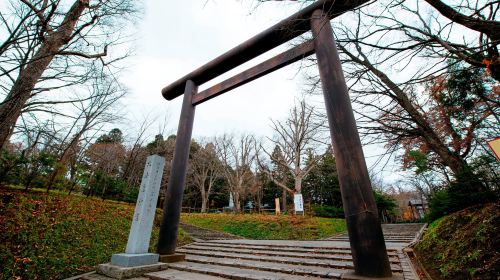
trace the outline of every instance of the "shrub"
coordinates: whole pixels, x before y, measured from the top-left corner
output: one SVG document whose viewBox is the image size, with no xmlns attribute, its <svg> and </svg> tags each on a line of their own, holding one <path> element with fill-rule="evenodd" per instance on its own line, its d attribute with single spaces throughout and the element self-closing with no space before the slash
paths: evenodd
<svg viewBox="0 0 500 280">
<path fill-rule="evenodd" d="M 396 215 L 397 203 L 395 199 L 388 195 L 380 191 L 373 191 L 373 192 L 378 211 L 379 216 L 384 222 L 388 221 L 386 219 L 388 219 L 393 220 Z M 384 216 L 385 218 L 384 220 L 383 218 Z"/>
<path fill-rule="evenodd" d="M 312 206 L 313 214 L 313 215 L 318 217 L 333 218 L 344 218 L 344 213 L 343 208 L 339 207 L 323 205 L 318 205 L 316 204 Z"/>
<path fill-rule="evenodd" d="M 434 194 L 431 199 L 429 203 L 429 212 L 426 217 L 429 221 L 434 221 L 441 217 L 445 216 L 446 215 L 450 212 L 451 207 L 451 203 L 449 195 L 447 190 L 442 190 L 435 193 Z"/>
<path fill-rule="evenodd" d="M 465 184 L 452 183 L 448 189 L 442 190 L 435 193 L 432 197 L 429 204 L 429 213 L 426 218 L 430 221 L 433 221 L 448 214 L 456 212 L 475 205 L 483 205 L 489 202 L 498 201 L 498 193 L 488 190 L 477 190 L 477 189 Z"/>
</svg>

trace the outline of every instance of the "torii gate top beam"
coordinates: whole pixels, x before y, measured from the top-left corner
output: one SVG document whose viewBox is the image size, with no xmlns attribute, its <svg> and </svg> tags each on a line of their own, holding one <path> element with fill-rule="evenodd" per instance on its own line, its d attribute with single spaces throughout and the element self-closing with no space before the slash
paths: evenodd
<svg viewBox="0 0 500 280">
<path fill-rule="evenodd" d="M 312 4 L 246 41 L 190 73 L 166 87 L 162 89 L 162 94 L 165 99 L 171 100 L 183 94 L 186 81 L 191 80 L 198 86 L 205 83 L 230 70 L 272 49 L 310 30 L 310 19 L 314 11 L 320 9 L 324 11 L 330 19 L 334 18 L 369 1 L 369 0 L 322 0 Z"/>
</svg>

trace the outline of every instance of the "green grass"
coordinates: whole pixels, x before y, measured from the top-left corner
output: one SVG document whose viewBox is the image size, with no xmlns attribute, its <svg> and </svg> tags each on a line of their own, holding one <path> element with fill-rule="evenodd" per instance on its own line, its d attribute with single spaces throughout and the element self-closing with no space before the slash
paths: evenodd
<svg viewBox="0 0 500 280">
<path fill-rule="evenodd" d="M 181 221 L 184 223 L 190 224 L 204 228 L 221 231 L 251 239 L 302 240 L 309 240 L 328 237 L 337 234 L 345 232 L 346 228 L 345 220 L 341 219 L 300 216 L 284 215 L 280 216 L 253 214 L 182 214 Z"/>
<path fill-rule="evenodd" d="M 135 206 L 130 204 L 86 198 L 81 196 L 69 196 L 57 193 L 52 193 L 48 196 L 42 192 L 25 192 L 15 189 L 0 188 L 0 279 L 61 279 L 93 270 L 96 264 L 108 262 L 113 253 L 124 252 Z M 159 221 L 157 214 L 152 235 L 150 251 L 154 251 L 154 245 L 158 237 Z M 178 241 L 179 245 L 190 243 L 190 238 L 181 230 Z"/>
<path fill-rule="evenodd" d="M 473 207 L 441 218 L 430 224 L 422 239 L 415 248 L 419 258 L 426 269 L 434 279 L 496 279 L 500 272 L 500 238 L 499 234 L 500 224 L 500 203 L 478 207 Z"/>
</svg>

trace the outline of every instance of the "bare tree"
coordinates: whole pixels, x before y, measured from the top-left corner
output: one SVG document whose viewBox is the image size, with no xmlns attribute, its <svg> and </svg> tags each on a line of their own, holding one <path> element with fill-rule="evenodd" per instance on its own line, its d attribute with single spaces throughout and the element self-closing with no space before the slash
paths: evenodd
<svg viewBox="0 0 500 280">
<path fill-rule="evenodd" d="M 117 82 L 108 79 L 104 80 L 95 78 L 88 91 L 88 98 L 76 98 L 82 101 L 72 103 L 73 107 L 79 112 L 70 128 L 67 131 L 66 135 L 61 141 L 59 146 L 58 159 L 59 163 L 57 168 L 53 171 L 46 185 L 48 192 L 54 182 L 67 168 L 67 162 L 76 162 L 72 159 L 79 153 L 79 148 L 80 141 L 84 134 L 90 130 L 102 124 L 108 123 L 117 120 L 119 117 L 112 107 L 116 105 L 118 100 L 126 93 Z"/>
<path fill-rule="evenodd" d="M 286 182 L 276 177 L 266 164 L 262 162 L 257 155 L 257 160 L 263 172 L 265 172 L 274 183 L 290 193 L 301 193 L 302 181 L 315 166 L 322 157 L 318 155 L 314 156 L 308 156 L 311 152 L 315 150 L 316 146 L 321 143 L 321 134 L 319 132 L 324 124 L 324 119 L 315 119 L 314 108 L 306 104 L 303 99 L 290 110 L 288 118 L 284 121 L 272 121 L 272 127 L 275 133 L 274 137 L 268 139 L 272 144 L 273 148 L 278 147 L 282 153 L 276 153 L 270 152 L 261 146 L 261 150 L 274 162 L 292 174 L 294 181 L 294 191 L 288 187 Z"/>
<path fill-rule="evenodd" d="M 78 179 L 85 174 L 85 170 L 81 167 L 85 165 L 85 159 L 86 151 L 89 146 L 96 137 L 96 134 L 102 131 L 102 126 L 95 129 L 90 133 L 81 138 L 78 145 L 74 148 L 75 154 L 69 158 L 68 163 L 69 176 L 69 180 L 68 195 L 71 195 L 78 183 Z"/>
<path fill-rule="evenodd" d="M 384 0 L 374 2 L 358 10 L 362 15 L 362 28 L 367 31 L 358 39 L 363 47 L 373 47 L 391 52 L 404 53 L 408 56 L 413 56 L 423 53 L 433 58 L 452 59 L 466 62 L 472 66 L 482 68 L 486 68 L 494 79 L 500 81 L 500 62 L 498 46 L 500 42 L 500 21 L 497 20 L 500 3 L 496 1 L 481 0 L 477 1 L 468 0 L 446 3 L 440 0 Z M 297 7 L 301 7 L 306 3 L 315 0 L 304 0 L 302 1 L 288 1 L 296 3 Z M 336 19 L 334 25 L 345 25 L 345 17 L 341 19 Z M 257 3 L 268 2 L 280 0 L 257 0 Z"/>
<path fill-rule="evenodd" d="M 212 143 L 208 143 L 200 142 L 191 154 L 190 166 L 189 171 L 192 182 L 198 189 L 202 198 L 201 211 L 202 213 L 206 212 L 208 208 L 209 198 L 212 192 L 215 181 L 222 175 L 221 163 L 217 156 L 214 144 Z"/>
<path fill-rule="evenodd" d="M 0 104 L 0 149 L 9 138 L 21 113 L 28 101 L 43 92 L 54 91 L 68 86 L 81 84 L 93 76 L 97 68 L 105 69 L 111 72 L 116 71 L 108 65 L 124 57 L 120 55 L 112 55 L 108 53 L 114 45 L 123 43 L 124 38 L 121 32 L 126 21 L 135 11 L 135 1 L 125 0 L 100 1 L 76 0 L 70 5 L 66 2 L 55 0 L 40 1 L 23 0 L 21 1 L 10 1 L 8 5 L 9 11 L 0 13 L 0 17 L 2 32 L 6 36 L 0 44 L 0 74 L 1 94 L 5 98 Z"/>
<path fill-rule="evenodd" d="M 344 63 L 344 72 L 351 86 L 350 90 L 353 95 L 354 108 L 360 117 L 357 122 L 363 136 L 371 142 L 385 144 L 389 154 L 403 147 L 409 152 L 417 148 L 424 152 L 431 151 L 438 157 L 437 163 L 448 167 L 460 182 L 473 186 L 478 190 L 484 190 L 484 186 L 477 178 L 466 159 L 474 153 L 477 142 L 478 128 L 496 129 L 490 124 L 496 117 L 498 105 L 495 86 L 490 93 L 477 95 L 470 99 L 473 106 L 464 111 L 463 120 L 457 123 L 451 110 L 456 110 L 463 105 L 445 108 L 441 99 L 447 96 L 454 98 L 460 96 L 449 91 L 437 94 L 437 89 L 431 89 L 442 80 L 447 80 L 446 75 L 452 75 L 449 64 L 443 63 L 442 56 L 434 57 L 424 50 L 430 46 L 416 40 L 404 39 L 397 35 L 386 39 L 387 31 L 386 22 L 377 24 L 378 18 L 373 18 L 372 26 L 367 25 L 364 12 L 358 10 L 356 25 L 338 23 L 334 25 Z M 404 20 L 399 16 L 385 12 L 394 20 Z M 474 90 L 466 94 L 475 95 Z M 422 66 L 411 68 L 407 65 Z M 319 81 L 315 76 L 312 81 Z M 384 20 L 388 16 L 380 16 Z M 405 70 L 408 75 L 402 75 Z"/>
<path fill-rule="evenodd" d="M 103 175 L 116 178 L 119 176 L 121 167 L 125 158 L 125 148 L 121 142 L 113 142 L 109 143 L 97 142 L 90 145 L 88 149 L 85 151 L 86 161 L 89 166 L 90 172 L 87 184 L 88 191 L 87 196 L 95 195 L 96 190 L 94 184 L 96 181 L 97 177 Z M 101 198 L 104 200 L 108 185 L 106 183 L 101 190 Z"/>
<path fill-rule="evenodd" d="M 232 135 L 225 134 L 215 139 L 215 148 L 218 156 L 223 164 L 222 170 L 229 186 L 229 190 L 232 195 L 237 212 L 241 212 L 241 202 L 248 189 L 254 185 L 254 175 L 252 171 L 252 165 L 254 164 L 255 156 L 255 138 L 250 135 L 243 135 L 236 137 Z"/>
<path fill-rule="evenodd" d="M 42 122 L 36 120 L 33 122 L 28 122 L 23 119 L 23 123 L 20 137 L 23 138 L 26 145 L 20 154 L 20 158 L 18 162 L 21 166 L 22 172 L 24 176 L 23 181 L 26 190 L 30 188 L 34 179 L 41 174 L 41 169 L 45 167 L 45 172 L 50 172 L 50 156 L 55 150 L 55 144 L 58 140 L 57 130 L 55 128 L 55 123 L 51 120 L 46 120 Z"/>
<path fill-rule="evenodd" d="M 145 165 L 149 152 L 144 146 L 145 141 L 148 137 L 147 131 L 152 124 L 152 121 L 147 114 L 141 121 L 133 122 L 134 124 L 139 123 L 141 124 L 137 127 L 133 128 L 137 130 L 133 134 L 129 134 L 128 146 L 124 163 L 124 167 L 121 175 L 121 179 L 127 182 L 128 188 L 136 187 L 140 185 L 142 176 L 141 172 Z M 132 132 L 134 130 L 131 128 Z"/>
</svg>

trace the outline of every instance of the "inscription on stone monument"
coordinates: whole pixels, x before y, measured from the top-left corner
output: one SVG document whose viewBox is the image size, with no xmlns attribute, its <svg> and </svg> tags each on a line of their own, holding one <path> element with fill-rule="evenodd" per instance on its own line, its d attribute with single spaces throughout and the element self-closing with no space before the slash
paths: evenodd
<svg viewBox="0 0 500 280">
<path fill-rule="evenodd" d="M 156 155 L 148 156 L 141 183 L 140 190 L 137 200 L 132 224 L 125 253 L 126 254 L 114 254 L 111 260 L 111 264 L 125 267 L 152 264 L 158 262 L 159 254 L 148 253 L 149 245 L 156 207 L 160 187 L 162 178 L 165 161 L 163 157 Z"/>
</svg>

